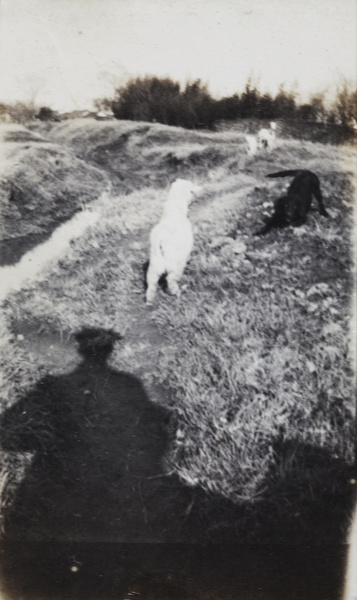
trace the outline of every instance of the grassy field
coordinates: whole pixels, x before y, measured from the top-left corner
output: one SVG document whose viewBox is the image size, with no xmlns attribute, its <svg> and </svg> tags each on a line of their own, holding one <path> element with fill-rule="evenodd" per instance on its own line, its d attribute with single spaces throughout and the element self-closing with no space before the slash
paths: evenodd
<svg viewBox="0 0 357 600">
<path fill-rule="evenodd" d="M 283 138 L 273 152 L 247 159 L 242 132 L 193 132 L 151 123 L 71 121 L 37 128 L 57 156 L 73 157 L 72 178 L 79 164 L 84 171 L 71 185 L 73 212 L 83 199 L 101 213 L 100 221 L 72 243 L 68 252 L 20 291 L 9 296 L 4 306 L 2 348 L 4 366 L 3 399 L 4 408 L 25 394 L 41 376 L 71 368 L 73 359 L 54 362 L 46 352 L 37 352 L 26 338 L 58 332 L 68 337 L 85 326 L 113 329 L 124 337 L 116 344 L 111 367 L 139 376 L 154 402 L 167 406 L 172 414 L 172 441 L 165 460 L 166 470 L 176 472 L 184 483 L 218 493 L 246 509 L 242 522 L 242 539 L 250 537 L 247 528 L 267 531 L 286 521 L 304 536 L 320 511 L 327 540 L 332 519 L 345 531 L 353 489 L 354 413 L 353 349 L 350 330 L 354 267 L 352 245 L 356 153 L 354 149 Z M 179 300 L 160 290 L 153 308 L 145 307 L 143 266 L 148 257 L 148 233 L 159 217 L 169 184 L 177 177 L 190 178 L 203 185 L 203 192 L 190 211 L 196 229 L 194 250 L 183 278 L 184 292 Z M 266 180 L 265 175 L 276 170 L 306 168 L 318 173 L 329 218 L 324 220 L 314 207 L 304 227 L 272 231 L 263 238 L 254 236 L 288 180 Z M 27 151 L 35 172 L 39 153 L 48 152 L 42 144 L 38 147 L 15 152 L 21 160 Z M 38 202 L 35 226 L 46 227 L 48 211 Z M 111 194 L 98 198 L 108 179 L 112 185 Z M 35 187 L 46 186 L 38 170 Z M 67 178 L 56 185 L 65 194 Z M 24 175 L 28 163 L 24 160 L 18 167 Z M 53 177 L 52 166 L 43 177 Z M 101 184 L 95 187 L 88 174 Z M 58 210 L 55 199 L 50 210 Z M 15 337 L 24 331 L 25 339 Z"/>
</svg>

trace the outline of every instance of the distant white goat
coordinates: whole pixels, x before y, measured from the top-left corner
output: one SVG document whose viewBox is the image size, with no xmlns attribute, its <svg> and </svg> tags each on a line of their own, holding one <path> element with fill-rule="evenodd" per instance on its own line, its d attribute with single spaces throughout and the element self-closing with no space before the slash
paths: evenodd
<svg viewBox="0 0 357 600">
<path fill-rule="evenodd" d="M 277 126 L 275 122 L 270 122 L 270 129 L 264 128 L 260 129 L 257 136 L 258 144 L 259 148 L 264 149 L 270 151 L 274 148 L 276 140 L 276 128 Z"/>
<path fill-rule="evenodd" d="M 255 135 L 247 134 L 245 137 L 247 144 L 247 152 L 249 156 L 255 156 L 256 153 L 258 148 L 258 141 L 256 136 Z"/>
<path fill-rule="evenodd" d="M 191 223 L 187 216 L 189 206 L 194 194 L 200 192 L 202 188 L 187 180 L 177 179 L 170 187 L 169 194 L 164 206 L 163 216 L 160 221 L 152 230 L 150 236 L 150 261 L 147 276 L 147 282 L 146 303 L 151 304 L 155 296 L 158 282 L 161 276 L 166 274 L 168 289 L 173 295 L 180 296 L 180 291 L 178 283 L 182 275 L 193 246 L 193 231 Z"/>
</svg>

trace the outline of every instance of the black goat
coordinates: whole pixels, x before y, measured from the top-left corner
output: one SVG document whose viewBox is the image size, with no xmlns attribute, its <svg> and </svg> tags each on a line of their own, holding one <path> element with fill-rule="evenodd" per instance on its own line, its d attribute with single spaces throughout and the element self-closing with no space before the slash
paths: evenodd
<svg viewBox="0 0 357 600">
<path fill-rule="evenodd" d="M 286 196 L 279 197 L 275 202 L 275 209 L 273 215 L 267 221 L 265 226 L 255 234 L 258 235 L 264 235 L 273 228 L 281 228 L 289 225 L 296 226 L 301 226 L 306 222 L 307 214 L 311 207 L 313 195 L 317 200 L 320 214 L 325 217 L 329 216 L 324 206 L 320 187 L 320 181 L 316 174 L 308 170 L 288 170 L 266 175 L 272 178 L 293 176 L 294 178 L 289 187 Z"/>
</svg>

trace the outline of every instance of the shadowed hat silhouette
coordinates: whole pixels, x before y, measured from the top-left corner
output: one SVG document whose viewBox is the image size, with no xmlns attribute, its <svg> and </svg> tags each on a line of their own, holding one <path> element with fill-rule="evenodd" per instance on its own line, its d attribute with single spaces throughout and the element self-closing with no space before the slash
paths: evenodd
<svg viewBox="0 0 357 600">
<path fill-rule="evenodd" d="M 107 330 L 99 328 L 92 328 L 86 327 L 75 334 L 74 337 L 78 344 L 78 352 L 87 359 L 106 360 L 112 351 L 114 347 L 115 342 L 123 339 L 121 335 L 111 330 Z"/>
</svg>

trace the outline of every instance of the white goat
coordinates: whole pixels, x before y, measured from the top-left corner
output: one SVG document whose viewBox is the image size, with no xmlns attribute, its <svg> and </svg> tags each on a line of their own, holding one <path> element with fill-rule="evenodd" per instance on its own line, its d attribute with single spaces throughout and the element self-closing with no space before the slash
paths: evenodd
<svg viewBox="0 0 357 600">
<path fill-rule="evenodd" d="M 256 136 L 255 135 L 247 134 L 245 137 L 247 144 L 247 152 L 249 156 L 255 156 L 256 153 L 258 148 L 258 141 Z"/>
<path fill-rule="evenodd" d="M 264 128 L 260 129 L 257 136 L 258 146 L 262 149 L 266 149 L 267 151 L 271 151 L 275 145 L 276 139 L 276 128 L 277 126 L 275 122 L 270 122 L 270 129 Z"/>
<path fill-rule="evenodd" d="M 146 303 L 151 304 L 155 296 L 158 282 L 162 275 L 167 274 L 167 285 L 171 294 L 179 296 L 180 292 L 178 282 L 182 275 L 193 246 L 193 231 L 191 223 L 187 216 L 189 206 L 194 194 L 200 192 L 202 188 L 187 180 L 177 179 L 170 188 L 168 197 L 164 205 L 163 215 L 160 221 L 152 230 L 150 236 L 150 261 L 147 276 L 147 282 Z"/>
</svg>

